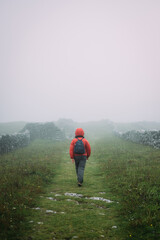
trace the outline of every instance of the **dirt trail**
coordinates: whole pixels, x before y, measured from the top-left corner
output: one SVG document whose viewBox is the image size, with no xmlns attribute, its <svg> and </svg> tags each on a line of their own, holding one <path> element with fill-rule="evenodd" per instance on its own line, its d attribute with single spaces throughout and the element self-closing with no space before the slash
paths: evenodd
<svg viewBox="0 0 160 240">
<path fill-rule="evenodd" d="M 57 239 L 116 239 L 116 232 L 118 228 L 116 223 L 115 210 L 117 203 L 107 191 L 104 172 L 101 169 L 98 161 L 94 155 L 87 161 L 84 177 L 84 183 L 82 187 L 77 186 L 75 170 L 74 164 L 72 164 L 67 149 L 63 155 L 63 159 L 54 179 L 54 183 L 48 187 L 46 194 L 41 195 L 36 208 L 32 209 L 32 215 L 28 221 L 32 226 L 32 230 L 29 234 L 26 239 L 46 240 Z"/>
</svg>

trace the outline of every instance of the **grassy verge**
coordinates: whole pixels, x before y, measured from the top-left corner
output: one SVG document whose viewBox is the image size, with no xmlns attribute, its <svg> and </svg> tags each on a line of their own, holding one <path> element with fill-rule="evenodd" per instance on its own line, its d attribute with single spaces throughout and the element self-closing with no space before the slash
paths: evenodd
<svg viewBox="0 0 160 240">
<path fill-rule="evenodd" d="M 29 146 L 25 148 L 6 155 L 0 156 L 0 239 L 6 240 L 21 239 L 24 231 L 26 231 L 26 227 L 30 227 L 25 222 L 26 217 L 30 215 L 30 209 L 35 206 L 37 202 L 37 198 L 40 194 L 44 192 L 44 188 L 47 184 L 51 183 L 56 172 L 57 166 L 59 166 L 60 158 L 61 157 L 59 145 L 57 143 L 41 141 L 35 141 Z"/>
<path fill-rule="evenodd" d="M 114 137 L 106 139 L 97 142 L 95 151 L 99 160 L 100 164 L 103 168 L 106 175 L 106 187 L 110 188 L 111 192 L 119 198 L 119 206 L 117 209 L 121 223 L 119 227 L 119 235 L 123 236 L 123 239 L 156 239 L 160 239 L 160 175 L 160 150 L 154 150 L 153 148 L 136 144 L 130 143 Z"/>
</svg>

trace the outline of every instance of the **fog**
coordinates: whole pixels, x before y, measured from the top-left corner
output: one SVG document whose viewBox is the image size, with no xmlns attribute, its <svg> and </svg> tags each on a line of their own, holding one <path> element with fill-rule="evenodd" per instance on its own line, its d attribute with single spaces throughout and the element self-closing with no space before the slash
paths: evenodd
<svg viewBox="0 0 160 240">
<path fill-rule="evenodd" d="M 160 121 L 160 22 L 160 0 L 57 0 L 0 0 L 0 27 L 1 31 L 0 46 L 0 122 L 19 121 L 55 121 L 61 118 L 68 118 L 78 121 L 85 121 L 107 119 L 118 122 L 137 121 Z"/>
</svg>

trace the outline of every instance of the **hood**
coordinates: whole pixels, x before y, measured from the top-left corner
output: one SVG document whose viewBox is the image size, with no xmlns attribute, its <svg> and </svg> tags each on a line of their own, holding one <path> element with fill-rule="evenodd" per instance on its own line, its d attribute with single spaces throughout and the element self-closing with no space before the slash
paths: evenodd
<svg viewBox="0 0 160 240">
<path fill-rule="evenodd" d="M 82 128 L 77 128 L 75 132 L 75 136 L 77 137 L 78 136 L 84 136 L 84 132 Z"/>
</svg>

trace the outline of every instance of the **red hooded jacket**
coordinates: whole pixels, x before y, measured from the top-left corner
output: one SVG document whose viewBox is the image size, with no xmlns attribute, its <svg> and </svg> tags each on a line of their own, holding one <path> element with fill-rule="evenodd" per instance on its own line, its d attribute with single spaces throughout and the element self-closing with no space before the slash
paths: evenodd
<svg viewBox="0 0 160 240">
<path fill-rule="evenodd" d="M 75 156 L 84 155 L 82 156 L 87 156 L 87 160 L 90 156 L 91 152 L 91 148 L 89 142 L 84 138 L 83 138 L 82 142 L 83 141 L 85 149 L 85 153 L 83 154 L 74 154 L 74 149 L 75 143 L 79 140 L 77 139 L 82 139 L 82 137 L 84 137 L 84 132 L 82 128 L 77 128 L 75 132 L 75 137 L 77 137 L 73 139 L 70 145 L 70 155 L 71 159 L 74 159 Z"/>
</svg>

